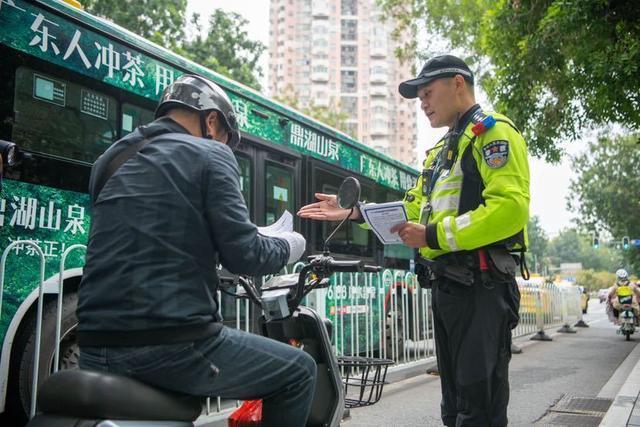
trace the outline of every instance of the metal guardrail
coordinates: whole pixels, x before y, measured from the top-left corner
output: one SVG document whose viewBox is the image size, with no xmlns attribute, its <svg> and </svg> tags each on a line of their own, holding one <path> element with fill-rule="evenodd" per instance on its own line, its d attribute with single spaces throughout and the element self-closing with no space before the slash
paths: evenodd
<svg viewBox="0 0 640 427">
<path fill-rule="evenodd" d="M 332 275 L 329 288 L 317 290 L 307 297 L 306 304 L 316 309 L 321 316 L 329 318 L 333 322 L 332 339 L 337 356 L 359 355 L 392 359 L 397 366 L 426 359 L 435 355 L 435 342 L 433 334 L 433 314 L 431 308 L 431 291 L 420 287 L 414 274 L 406 271 L 388 269 L 377 273 L 339 273 Z M 520 314 L 520 323 L 513 331 L 513 336 L 518 337 L 537 333 L 581 318 L 580 293 L 577 287 L 559 286 L 553 283 L 537 283 L 520 281 L 519 286 L 521 295 Z M 33 371 L 32 397 L 30 416 L 35 415 L 38 372 L 40 367 L 40 346 L 42 327 L 45 263 L 44 253 L 35 242 L 23 240 L 14 242 L 5 249 L 0 260 L 0 315 L 2 307 L 6 260 L 12 249 L 19 244 L 32 246 L 40 258 L 40 268 L 36 346 Z M 71 245 L 61 256 L 58 277 L 58 287 L 56 333 L 56 345 L 53 368 L 54 373 L 59 367 L 63 293 L 63 284 L 66 258 L 73 251 L 87 248 L 83 245 Z M 251 329 L 250 302 L 237 299 L 235 303 L 235 327 L 247 331 Z M 206 415 L 223 410 L 220 398 L 209 398 L 206 403 Z M 291 269 L 292 273 L 299 272 L 304 263 L 297 263 Z M 212 399 L 216 399 L 215 408 L 212 408 Z"/>
<path fill-rule="evenodd" d="M 42 326 L 44 291 L 45 264 L 45 259 L 43 251 L 34 241 L 26 240 L 19 240 L 11 243 L 4 251 L 0 260 L 0 316 L 1 314 L 3 293 L 5 280 L 6 262 L 8 256 L 13 248 L 19 245 L 31 246 L 38 256 L 40 263 L 40 271 L 38 288 L 39 292 L 38 297 L 36 324 L 35 349 L 35 354 L 32 375 L 31 404 L 30 409 L 30 419 L 35 415 L 38 378 L 40 358 L 40 350 Z"/>
</svg>

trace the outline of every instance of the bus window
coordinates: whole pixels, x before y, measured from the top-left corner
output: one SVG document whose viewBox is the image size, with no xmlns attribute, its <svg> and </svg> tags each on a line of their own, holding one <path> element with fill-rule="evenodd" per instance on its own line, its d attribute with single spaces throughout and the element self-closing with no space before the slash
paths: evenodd
<svg viewBox="0 0 640 427">
<path fill-rule="evenodd" d="M 266 171 L 265 224 L 269 225 L 275 222 L 286 209 L 293 213 L 294 205 L 293 171 L 287 168 L 273 164 L 266 164 Z"/>
<path fill-rule="evenodd" d="M 128 103 L 123 103 L 122 108 L 121 133 L 121 137 L 127 135 L 139 126 L 152 122 L 154 119 L 154 112 Z"/>
<path fill-rule="evenodd" d="M 373 257 L 373 240 L 369 231 L 360 227 L 360 225 L 354 222 L 349 222 L 336 232 L 329 245 L 332 252 L 369 257 Z M 316 176 L 316 187 L 313 192 L 318 192 L 330 194 L 336 194 L 341 183 L 344 178 L 319 168 L 315 170 Z M 321 233 L 317 242 L 316 250 L 322 250 L 322 244 L 324 240 L 335 228 L 340 222 L 328 222 L 320 221 L 316 223 L 316 233 Z M 361 195 L 360 199 L 363 201 L 373 201 L 373 190 L 368 186 L 361 183 Z"/>
<path fill-rule="evenodd" d="M 249 158 L 242 156 L 236 156 L 239 167 L 240 173 L 240 189 L 251 217 L 252 212 L 251 207 L 251 190 L 252 176 L 251 163 Z"/>
<path fill-rule="evenodd" d="M 117 139 L 117 104 L 114 98 L 72 82 L 51 77 L 20 66 L 16 71 L 15 97 L 14 101 L 15 119 L 12 138 L 14 142 L 25 149 L 86 162 L 92 162 L 112 143 Z"/>
</svg>

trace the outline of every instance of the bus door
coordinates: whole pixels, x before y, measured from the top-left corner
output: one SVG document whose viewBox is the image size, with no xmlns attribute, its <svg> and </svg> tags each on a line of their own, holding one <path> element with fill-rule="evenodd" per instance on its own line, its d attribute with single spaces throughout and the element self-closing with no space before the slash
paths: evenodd
<svg viewBox="0 0 640 427">
<path fill-rule="evenodd" d="M 250 198 L 251 204 L 252 220 L 259 226 L 269 225 L 275 222 L 287 209 L 294 217 L 300 204 L 301 186 L 301 155 L 250 135 L 243 135 L 242 147 L 237 153 L 237 157 L 246 156 L 247 162 L 244 170 L 251 176 L 247 181 L 251 192 Z M 299 221 L 294 218 L 295 227 L 298 231 Z M 244 166 L 241 165 L 241 173 Z"/>
</svg>

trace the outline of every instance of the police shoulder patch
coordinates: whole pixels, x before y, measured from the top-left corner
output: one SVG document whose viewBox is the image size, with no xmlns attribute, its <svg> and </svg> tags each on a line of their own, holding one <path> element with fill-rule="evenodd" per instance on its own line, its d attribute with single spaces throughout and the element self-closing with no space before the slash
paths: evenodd
<svg viewBox="0 0 640 427">
<path fill-rule="evenodd" d="M 489 167 L 495 169 L 499 168 L 503 166 L 507 163 L 508 159 L 509 151 L 509 145 L 507 140 L 495 140 L 485 145 L 482 149 L 483 157 L 485 161 Z"/>
</svg>

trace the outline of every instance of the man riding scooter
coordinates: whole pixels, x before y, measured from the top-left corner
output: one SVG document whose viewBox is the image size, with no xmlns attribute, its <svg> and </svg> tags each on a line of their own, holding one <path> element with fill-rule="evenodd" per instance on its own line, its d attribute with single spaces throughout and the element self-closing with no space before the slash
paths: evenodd
<svg viewBox="0 0 640 427">
<path fill-rule="evenodd" d="M 611 321 L 617 326 L 619 323 L 619 314 L 622 307 L 621 299 L 630 299 L 632 308 L 635 316 L 637 327 L 640 313 L 640 289 L 634 284 L 630 282 L 628 272 L 624 269 L 620 269 L 616 271 L 616 282 L 610 289 L 607 297 L 608 305 L 607 312 Z"/>
<path fill-rule="evenodd" d="M 232 151 L 241 139 L 230 98 L 214 83 L 197 75 L 184 75 L 166 89 L 157 108 L 155 121 L 139 128 L 109 148 L 97 161 L 92 169 L 90 186 L 93 214 L 88 249 L 77 309 L 81 368 L 126 375 L 157 387 L 195 396 L 217 396 L 234 399 L 263 399 L 263 426 L 303 426 L 309 416 L 316 379 L 316 364 L 310 356 L 301 350 L 274 340 L 223 326 L 219 314 L 217 262 L 233 273 L 257 276 L 276 273 L 288 264 L 297 261 L 305 250 L 305 239 L 296 232 L 283 233 L 276 238 L 261 236 L 251 221 L 240 189 L 239 168 Z"/>
</svg>

